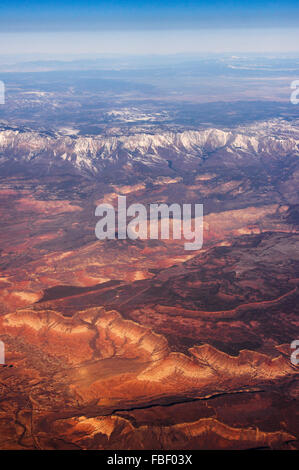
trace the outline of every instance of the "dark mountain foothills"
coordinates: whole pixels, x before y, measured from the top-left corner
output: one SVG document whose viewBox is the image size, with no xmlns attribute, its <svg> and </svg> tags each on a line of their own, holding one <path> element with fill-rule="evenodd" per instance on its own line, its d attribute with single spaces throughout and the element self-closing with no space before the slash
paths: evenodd
<svg viewBox="0 0 299 470">
<path fill-rule="evenodd" d="M 28 129 L 2 127 L 0 134 L 0 212 L 1 216 L 0 249 L 0 339 L 5 345 L 5 366 L 0 364 L 0 449 L 299 449 L 298 390 L 298 367 L 291 362 L 291 343 L 298 338 L 299 237 L 298 232 L 299 129 L 297 123 L 274 120 L 228 130 L 217 129 L 110 137 L 48 135 Z M 116 206 L 118 195 L 126 195 L 128 203 L 204 203 L 204 242 L 201 250 L 185 251 L 183 240 L 98 240 L 95 236 L 95 207 L 104 201 Z"/>
</svg>

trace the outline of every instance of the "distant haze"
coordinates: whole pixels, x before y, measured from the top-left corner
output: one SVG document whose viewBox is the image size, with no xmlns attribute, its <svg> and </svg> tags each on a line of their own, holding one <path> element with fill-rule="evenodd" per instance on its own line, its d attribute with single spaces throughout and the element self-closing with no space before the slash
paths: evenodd
<svg viewBox="0 0 299 470">
<path fill-rule="evenodd" d="M 71 32 L 26 32 L 0 33 L 0 55 L 21 54 L 49 54 L 53 55 L 70 54 L 158 54 L 193 53 L 258 52 L 262 53 L 275 52 L 299 52 L 299 29 L 292 28 L 242 29 L 227 29 L 171 30 L 133 31 Z"/>
</svg>

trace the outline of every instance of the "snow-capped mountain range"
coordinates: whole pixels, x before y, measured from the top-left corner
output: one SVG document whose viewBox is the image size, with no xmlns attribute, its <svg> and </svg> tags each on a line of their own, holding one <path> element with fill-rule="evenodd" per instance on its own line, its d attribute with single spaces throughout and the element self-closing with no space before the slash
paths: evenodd
<svg viewBox="0 0 299 470">
<path fill-rule="evenodd" d="M 225 165 L 249 156 L 254 159 L 280 159 L 290 154 L 299 156 L 299 123 L 280 120 L 272 120 L 230 130 L 213 129 L 197 130 L 187 130 L 183 132 L 163 132 L 155 134 L 139 134 L 115 137 L 64 135 L 57 133 L 51 133 L 32 131 L 28 129 L 9 128 L 0 125 L 0 166 L 10 165 L 14 163 L 31 164 L 44 164 L 48 167 L 66 165 L 79 172 L 97 176 L 103 169 L 117 166 L 129 168 L 133 165 L 140 165 L 148 167 L 189 168 L 216 155 L 219 160 L 220 154 Z"/>
</svg>

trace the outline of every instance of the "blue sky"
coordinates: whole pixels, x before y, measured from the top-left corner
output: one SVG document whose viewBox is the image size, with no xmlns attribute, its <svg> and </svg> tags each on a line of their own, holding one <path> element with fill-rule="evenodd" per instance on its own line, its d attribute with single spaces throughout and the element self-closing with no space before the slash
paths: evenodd
<svg viewBox="0 0 299 470">
<path fill-rule="evenodd" d="M 299 0 L 249 0 L 216 0 L 212 1 L 202 0 L 171 1 L 167 0 L 139 0 L 113 0 L 108 1 L 82 0 L 63 1 L 11 0 L 0 6 L 0 21 L 1 31 L 72 31 L 112 29 L 121 30 L 119 29 L 139 30 L 160 28 L 167 29 L 191 29 L 198 26 L 207 28 L 220 27 L 230 28 L 243 26 L 258 27 L 297 27 L 299 20 Z"/>
<path fill-rule="evenodd" d="M 151 53 L 158 52 L 165 53 L 214 51 L 215 52 L 226 52 L 234 49 L 238 51 L 293 51 L 299 49 L 299 0 L 254 0 L 250 1 L 232 0 L 198 1 L 139 0 L 81 1 L 77 0 L 63 1 L 10 0 L 0 6 L 0 54 L 19 53 L 76 53 L 114 53 Z"/>
</svg>

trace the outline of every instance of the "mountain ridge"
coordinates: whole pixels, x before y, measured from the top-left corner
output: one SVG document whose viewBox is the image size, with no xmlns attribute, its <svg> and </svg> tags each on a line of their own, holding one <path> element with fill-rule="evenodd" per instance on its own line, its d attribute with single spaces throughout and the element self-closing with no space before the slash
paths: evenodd
<svg viewBox="0 0 299 470">
<path fill-rule="evenodd" d="M 121 166 L 136 164 L 149 167 L 171 167 L 170 159 L 178 160 L 179 164 L 185 163 L 192 166 L 208 158 L 211 153 L 228 152 L 240 158 L 249 154 L 255 158 L 262 157 L 269 157 L 282 158 L 289 154 L 299 154 L 299 128 L 297 124 L 279 120 L 279 127 L 274 120 L 228 130 L 212 128 L 201 130 L 188 130 L 181 132 L 163 132 L 156 134 L 148 134 L 144 133 L 115 137 L 63 135 L 58 133 L 53 135 L 29 130 L 0 128 L 0 165 L 4 166 L 14 161 L 25 163 L 44 163 L 48 165 L 60 165 L 65 163 L 81 173 L 87 172 L 95 176 L 103 169 L 112 165 Z"/>
</svg>

